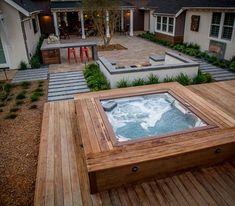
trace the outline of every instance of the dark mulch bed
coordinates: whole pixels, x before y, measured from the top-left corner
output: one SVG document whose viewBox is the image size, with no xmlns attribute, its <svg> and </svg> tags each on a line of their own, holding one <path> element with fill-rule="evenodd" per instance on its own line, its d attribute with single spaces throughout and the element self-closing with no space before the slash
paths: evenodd
<svg viewBox="0 0 235 206">
<path fill-rule="evenodd" d="M 22 104 L 17 106 L 18 110 L 13 113 L 17 115 L 15 119 L 5 119 L 11 109 L 15 107 L 16 101 L 16 95 L 20 93 L 23 90 L 21 86 L 16 86 L 12 88 L 9 97 L 10 97 L 5 106 L 0 106 L 0 174 L 0 205 L 33 205 L 37 165 L 40 137 L 41 124 L 42 118 L 43 106 L 46 101 L 47 82 L 41 83 L 43 84 L 44 96 L 41 96 L 39 100 L 32 103 L 30 97 L 35 89 L 38 88 L 38 82 L 33 82 L 25 91 L 26 98 L 22 99 Z M 38 106 L 31 106 L 36 105 Z"/>
<path fill-rule="evenodd" d="M 106 51 L 121 50 L 127 50 L 127 48 L 119 44 L 111 44 L 107 46 L 102 45 L 98 45 L 98 51 Z"/>
</svg>

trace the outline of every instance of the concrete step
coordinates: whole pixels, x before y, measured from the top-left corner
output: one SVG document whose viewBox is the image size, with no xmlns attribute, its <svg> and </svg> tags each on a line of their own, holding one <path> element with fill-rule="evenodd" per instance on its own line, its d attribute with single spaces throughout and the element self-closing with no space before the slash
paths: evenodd
<svg viewBox="0 0 235 206">
<path fill-rule="evenodd" d="M 86 82 L 85 79 L 76 80 L 78 79 L 74 80 L 72 80 L 62 81 L 58 82 L 58 81 L 53 82 L 49 81 L 49 88 L 50 86 L 61 85 L 59 86 L 63 85 L 67 85 L 76 83 L 79 84 L 77 83 L 82 83 Z"/>
<path fill-rule="evenodd" d="M 48 93 L 55 93 L 53 92 L 57 93 L 56 92 L 71 91 L 83 89 L 88 89 L 87 85 L 85 84 L 83 85 L 73 86 L 58 88 L 50 88 L 48 89 Z"/>
<path fill-rule="evenodd" d="M 49 89 L 64 88 L 68 87 L 79 86 L 86 85 L 86 82 L 85 81 L 80 81 L 82 82 L 69 83 L 59 84 L 55 84 L 49 85 L 48 89 L 49 87 Z"/>
<path fill-rule="evenodd" d="M 83 74 L 83 71 L 69 71 L 71 72 L 66 72 L 54 73 L 50 73 L 50 76 L 53 77 L 59 76 L 70 75 Z"/>
<path fill-rule="evenodd" d="M 215 68 L 213 69 L 201 69 L 201 71 L 208 72 L 212 72 L 215 71 L 213 72 L 218 71 L 227 71 L 219 68 Z"/>
<path fill-rule="evenodd" d="M 64 100 L 73 99 L 73 96 L 75 95 L 70 94 L 72 95 L 68 95 L 58 96 L 48 97 L 48 102 L 53 101 L 59 101 Z"/>
<path fill-rule="evenodd" d="M 80 81 L 81 80 L 85 80 L 84 77 L 85 76 L 78 76 L 74 77 L 70 78 L 72 77 L 62 77 L 54 79 L 51 79 L 50 77 L 50 82 L 60 82 L 71 81 L 75 80 Z"/>
<path fill-rule="evenodd" d="M 223 70 L 219 71 L 211 71 L 210 73 L 213 75 L 225 74 L 230 75 L 231 73 L 225 70 L 221 71 Z"/>
<path fill-rule="evenodd" d="M 226 73 L 222 74 L 218 74 L 214 76 L 219 77 L 225 77 L 227 76 L 231 77 L 235 77 L 235 74 L 231 73 L 227 74 L 229 73 Z"/>
<path fill-rule="evenodd" d="M 235 80 L 235 76 L 227 76 L 223 77 L 215 77 L 214 79 L 217 81 L 224 81 L 231 80 Z"/>
<path fill-rule="evenodd" d="M 74 90 L 62 91 L 58 92 L 48 93 L 48 97 L 56 96 L 60 96 L 65 95 L 74 94 L 82 92 L 89 92 L 90 91 L 89 88 L 86 87 L 86 88 Z"/>
<path fill-rule="evenodd" d="M 53 76 L 50 75 L 50 79 L 57 79 L 67 77 L 73 78 L 76 77 L 82 77 L 85 75 L 81 74 L 69 74 L 67 75 Z"/>
<path fill-rule="evenodd" d="M 22 79 L 14 79 L 13 78 L 12 83 L 17 83 L 25 81 L 32 81 L 45 80 L 48 78 L 46 77 L 37 77 L 39 78 L 34 77 L 36 78 Z"/>
</svg>

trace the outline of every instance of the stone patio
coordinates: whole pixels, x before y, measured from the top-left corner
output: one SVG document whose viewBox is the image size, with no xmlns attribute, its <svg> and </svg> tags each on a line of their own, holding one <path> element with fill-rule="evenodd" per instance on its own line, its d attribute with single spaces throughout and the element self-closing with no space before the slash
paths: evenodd
<svg viewBox="0 0 235 206">
<path fill-rule="evenodd" d="M 168 49 L 162 46 L 158 45 L 137 37 L 136 36 L 132 37 L 123 35 L 115 35 L 110 43 L 115 44 L 120 44 L 128 49 L 126 50 L 120 50 L 106 51 L 98 52 L 98 55 L 106 57 L 109 60 L 114 61 L 120 66 L 124 65 L 128 65 L 141 64 L 148 63 L 148 57 L 153 54 L 158 54 L 163 55 Z M 61 49 L 61 64 L 54 64 L 49 66 L 49 73 L 62 72 L 81 70 L 84 68 L 84 64 L 81 63 L 79 58 L 79 62 L 77 65 L 72 59 L 71 64 L 68 64 L 67 55 L 67 49 Z M 98 45 L 102 45 L 103 43 L 102 39 L 97 37 L 89 37 L 86 41 L 96 41 Z M 81 40 L 77 36 L 73 36 L 69 39 L 65 40 L 61 40 L 61 42 L 73 42 Z"/>
</svg>

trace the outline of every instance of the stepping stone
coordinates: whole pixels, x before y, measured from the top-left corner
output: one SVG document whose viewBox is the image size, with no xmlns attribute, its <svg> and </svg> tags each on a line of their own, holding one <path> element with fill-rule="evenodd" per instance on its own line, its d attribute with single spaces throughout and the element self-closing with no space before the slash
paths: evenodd
<svg viewBox="0 0 235 206">
<path fill-rule="evenodd" d="M 72 99 L 74 95 L 78 93 L 89 92 L 90 90 L 88 87 L 82 71 L 76 71 L 72 72 L 65 72 L 50 74 L 49 77 L 48 101 L 55 101 L 68 99 Z"/>
<path fill-rule="evenodd" d="M 13 79 L 12 78 L 12 83 L 16 83 L 25 81 L 29 81 L 44 80 L 48 78 L 48 68 L 38 68 L 40 69 L 35 69 L 19 70 L 17 71 Z"/>
</svg>

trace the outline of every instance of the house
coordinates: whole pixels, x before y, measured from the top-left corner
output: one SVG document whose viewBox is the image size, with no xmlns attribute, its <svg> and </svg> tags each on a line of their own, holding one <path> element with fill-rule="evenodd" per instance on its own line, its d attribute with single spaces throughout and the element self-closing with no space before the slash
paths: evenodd
<svg viewBox="0 0 235 206">
<path fill-rule="evenodd" d="M 55 34 L 59 36 L 59 28 L 61 27 L 62 23 L 65 24 L 68 29 L 68 32 L 71 34 L 81 35 L 81 36 L 84 40 L 89 32 L 87 32 L 92 26 L 92 22 L 90 21 L 88 16 L 84 10 L 82 0 L 51 0 L 51 4 L 50 4 L 52 15 L 53 13 L 53 18 Z M 119 27 L 119 30 L 126 30 L 125 26 L 129 25 L 128 26 L 128 28 L 130 36 L 133 36 L 134 24 L 134 10 L 135 8 L 133 4 L 127 1 L 123 1 L 121 0 L 120 3 L 119 7 L 120 13 L 119 24 L 116 26 Z M 106 34 L 109 35 L 109 31 L 106 31 Z"/>
<path fill-rule="evenodd" d="M 149 31 L 156 34 L 157 38 L 166 40 L 172 43 L 183 42 L 199 44 L 201 50 L 210 52 L 220 58 L 230 59 L 231 57 L 235 56 L 235 15 L 235 1 L 229 0 L 212 0 L 214 1 L 206 0 L 167 0 L 160 0 L 156 1 L 152 0 L 145 6 L 145 16 L 149 16 Z"/>
<path fill-rule="evenodd" d="M 38 41 L 41 35 L 38 16 L 41 10 L 41 1 L 19 0 L 1 0 L 0 3 L 0 68 L 9 68 L 14 69 L 18 68 L 21 61 L 26 61 L 24 62 L 29 63 L 31 57 L 34 55 Z"/>
</svg>

